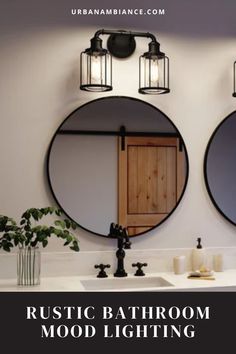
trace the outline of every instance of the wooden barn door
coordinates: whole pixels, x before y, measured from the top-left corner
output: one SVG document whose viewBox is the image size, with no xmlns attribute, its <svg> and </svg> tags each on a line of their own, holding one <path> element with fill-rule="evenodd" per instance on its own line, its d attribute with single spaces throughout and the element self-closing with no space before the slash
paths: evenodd
<svg viewBox="0 0 236 354">
<path fill-rule="evenodd" d="M 125 140 L 125 148 L 123 151 L 119 141 L 119 214 L 118 218 L 120 224 L 128 229 L 129 236 L 143 232 L 153 227 L 165 218 L 175 206 L 182 191 L 185 178 L 184 152 L 179 151 L 179 139 L 175 137 L 127 137 Z"/>
</svg>

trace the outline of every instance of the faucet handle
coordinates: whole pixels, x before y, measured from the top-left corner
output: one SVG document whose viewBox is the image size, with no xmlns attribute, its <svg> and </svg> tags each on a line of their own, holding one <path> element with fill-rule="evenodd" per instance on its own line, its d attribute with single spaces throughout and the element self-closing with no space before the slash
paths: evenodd
<svg viewBox="0 0 236 354">
<path fill-rule="evenodd" d="M 147 263 L 143 263 L 137 262 L 138 263 L 134 263 L 133 262 L 132 267 L 136 267 L 139 269 L 137 269 L 135 274 L 133 275 L 138 276 L 145 276 L 145 274 L 142 269 L 142 267 L 146 267 L 148 265 Z"/>
<path fill-rule="evenodd" d="M 97 269 L 99 268 L 100 270 L 97 276 L 99 278 L 104 278 L 108 277 L 108 276 L 105 271 L 104 269 L 106 268 L 110 268 L 110 265 L 108 264 L 106 265 L 102 264 L 98 264 L 100 265 L 95 265 L 94 268 Z"/>
</svg>

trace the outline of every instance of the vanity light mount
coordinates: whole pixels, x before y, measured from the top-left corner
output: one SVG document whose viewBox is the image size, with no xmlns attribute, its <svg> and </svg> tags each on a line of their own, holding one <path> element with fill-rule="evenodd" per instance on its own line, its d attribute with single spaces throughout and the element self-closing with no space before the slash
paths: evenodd
<svg viewBox="0 0 236 354">
<path fill-rule="evenodd" d="M 115 33 L 110 35 L 107 41 L 107 46 L 109 51 L 114 57 L 121 58 L 121 59 L 126 58 L 132 55 L 135 50 L 136 46 L 136 42 L 133 34 L 129 33 L 125 31 L 119 31 L 119 33 Z"/>
<path fill-rule="evenodd" d="M 235 97 L 236 97 L 236 60 L 233 65 L 233 92 L 232 96 Z"/>
<path fill-rule="evenodd" d="M 139 61 L 139 93 L 146 94 L 162 94 L 170 92 L 169 85 L 169 59 L 164 53 L 160 51 L 160 45 L 153 34 L 146 32 L 139 32 L 119 30 L 111 30 L 101 29 L 96 32 L 91 40 L 91 46 L 81 53 L 80 76 L 80 89 L 85 91 L 100 92 L 108 91 L 112 90 L 112 56 L 122 59 L 128 58 L 130 56 L 134 53 L 136 46 L 135 37 L 141 37 L 148 38 L 152 41 L 148 45 L 148 51 L 141 55 Z M 108 50 L 102 47 L 102 42 L 101 35 L 109 35 L 107 43 Z"/>
</svg>

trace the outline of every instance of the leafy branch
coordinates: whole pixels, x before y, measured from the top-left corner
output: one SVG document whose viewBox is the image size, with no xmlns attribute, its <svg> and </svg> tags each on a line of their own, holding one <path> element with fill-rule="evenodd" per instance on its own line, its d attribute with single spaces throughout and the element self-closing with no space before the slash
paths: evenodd
<svg viewBox="0 0 236 354">
<path fill-rule="evenodd" d="M 50 226 L 37 224 L 41 219 L 48 215 L 56 215 L 57 217 L 61 217 L 63 211 L 55 207 L 48 207 L 44 208 L 31 208 L 26 210 L 22 215 L 19 225 L 11 218 L 0 214 L 0 249 L 10 252 L 14 246 L 27 247 L 34 247 L 41 243 L 43 247 L 47 247 L 49 237 L 53 236 L 53 235 L 64 240 L 64 246 L 70 245 L 70 250 L 79 251 L 78 239 L 71 233 L 71 229 L 75 231 L 77 227 L 76 223 L 68 219 L 58 219 Z"/>
</svg>

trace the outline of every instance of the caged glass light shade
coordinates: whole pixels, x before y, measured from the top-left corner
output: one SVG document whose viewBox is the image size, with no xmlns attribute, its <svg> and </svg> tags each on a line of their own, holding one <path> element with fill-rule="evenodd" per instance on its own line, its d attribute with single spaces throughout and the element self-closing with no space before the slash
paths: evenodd
<svg viewBox="0 0 236 354">
<path fill-rule="evenodd" d="M 87 49 L 81 53 L 80 61 L 80 89 L 83 90 L 93 92 L 103 92 L 112 90 L 112 61 L 111 56 L 107 50 L 102 48 L 102 41 L 99 37 L 95 37 L 91 39 L 91 47 Z"/>
<path fill-rule="evenodd" d="M 164 94 L 170 92 L 169 85 L 169 59 L 164 53 L 160 52 L 159 43 L 152 41 L 149 45 L 149 51 L 140 56 L 139 61 L 139 93 L 146 94 Z"/>
</svg>

